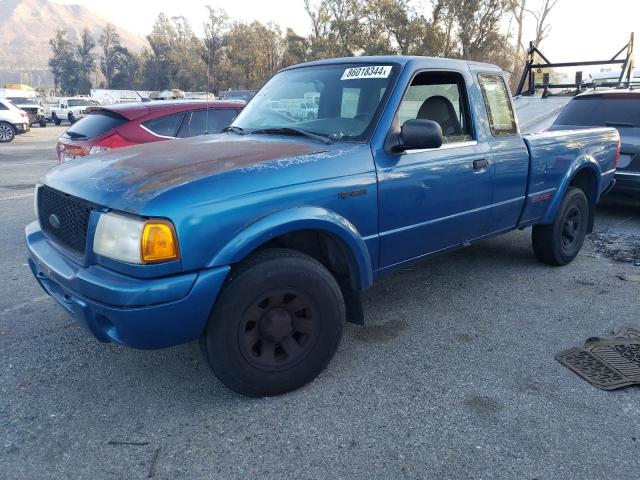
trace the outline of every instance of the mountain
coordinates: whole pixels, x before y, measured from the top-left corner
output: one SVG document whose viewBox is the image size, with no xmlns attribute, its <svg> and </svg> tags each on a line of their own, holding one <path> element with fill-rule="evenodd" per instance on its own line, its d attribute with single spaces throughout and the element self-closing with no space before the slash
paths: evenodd
<svg viewBox="0 0 640 480">
<path fill-rule="evenodd" d="M 97 41 L 108 21 L 80 5 L 62 5 L 49 0 L 0 0 L 0 88 L 7 82 L 16 82 L 33 83 L 38 86 L 53 83 L 51 78 L 47 79 L 48 61 L 51 54 L 49 39 L 53 37 L 57 28 L 64 28 L 68 33 L 68 37 L 73 40 L 78 39 L 83 29 L 87 28 Z M 147 44 L 144 38 L 115 26 L 120 36 L 123 45 L 135 51 L 143 49 Z"/>
</svg>

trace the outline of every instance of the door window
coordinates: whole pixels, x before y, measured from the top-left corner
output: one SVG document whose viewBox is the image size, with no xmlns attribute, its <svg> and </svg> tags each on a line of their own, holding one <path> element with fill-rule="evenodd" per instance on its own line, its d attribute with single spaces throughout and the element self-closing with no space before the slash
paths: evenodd
<svg viewBox="0 0 640 480">
<path fill-rule="evenodd" d="M 515 134 L 517 130 L 514 113 L 512 107 L 509 94 L 503 78 L 499 75 L 493 74 L 480 74 L 479 79 L 480 85 L 487 110 L 491 131 L 494 136 L 502 136 Z"/>
<path fill-rule="evenodd" d="M 142 124 L 147 129 L 158 136 L 167 137 L 175 137 L 184 116 L 183 112 L 178 114 L 170 115 L 148 121 Z"/>
<path fill-rule="evenodd" d="M 188 114 L 179 130 L 178 137 L 183 138 L 208 134 L 220 133 L 222 129 L 231 124 L 238 111 L 231 109 L 210 109 L 208 110 L 200 110 L 194 111 Z"/>
<path fill-rule="evenodd" d="M 403 99 L 397 114 L 400 126 L 409 119 L 423 119 L 435 121 L 440 124 L 443 134 L 443 143 L 450 143 L 473 140 L 473 136 L 469 113 L 468 102 L 463 78 L 460 74 L 452 72 L 424 72 L 417 75 L 412 82 Z"/>
</svg>

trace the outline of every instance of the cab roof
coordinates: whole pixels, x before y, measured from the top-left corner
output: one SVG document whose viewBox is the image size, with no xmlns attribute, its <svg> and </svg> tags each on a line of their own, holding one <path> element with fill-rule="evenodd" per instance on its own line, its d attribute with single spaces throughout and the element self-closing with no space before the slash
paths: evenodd
<svg viewBox="0 0 640 480">
<path fill-rule="evenodd" d="M 404 66 L 410 63 L 423 64 L 428 63 L 431 68 L 450 68 L 455 65 L 459 68 L 468 67 L 472 67 L 475 69 L 482 68 L 490 70 L 503 71 L 496 65 L 485 63 L 466 60 L 435 57 L 419 56 L 390 55 L 384 56 L 368 56 L 344 57 L 320 60 L 294 65 L 282 70 L 286 70 L 310 66 L 338 64 L 348 63 L 350 64 L 395 63 Z"/>
</svg>

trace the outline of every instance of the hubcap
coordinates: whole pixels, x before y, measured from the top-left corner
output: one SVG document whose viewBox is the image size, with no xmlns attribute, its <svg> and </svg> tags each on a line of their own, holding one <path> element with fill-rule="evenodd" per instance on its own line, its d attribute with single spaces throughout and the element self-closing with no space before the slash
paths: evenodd
<svg viewBox="0 0 640 480">
<path fill-rule="evenodd" d="M 245 312 L 239 327 L 239 347 L 246 360 L 253 366 L 259 369 L 272 371 L 283 370 L 301 361 L 314 346 L 318 333 L 318 309 L 309 295 L 295 288 L 281 288 L 268 291 L 253 302 Z"/>
<path fill-rule="evenodd" d="M 582 226 L 582 213 L 577 207 L 573 206 L 566 213 L 562 228 L 562 245 L 565 251 L 571 250 L 575 246 L 579 239 Z"/>
<path fill-rule="evenodd" d="M 7 140 L 11 138 L 12 134 L 11 128 L 6 125 L 0 125 L 0 139 L 5 140 Z"/>
</svg>

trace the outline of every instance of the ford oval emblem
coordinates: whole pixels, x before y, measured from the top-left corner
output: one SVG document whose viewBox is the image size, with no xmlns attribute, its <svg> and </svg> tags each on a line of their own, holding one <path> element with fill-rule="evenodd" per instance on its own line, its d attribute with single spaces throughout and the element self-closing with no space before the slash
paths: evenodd
<svg viewBox="0 0 640 480">
<path fill-rule="evenodd" d="M 53 214 L 51 214 L 48 219 L 48 220 L 50 224 L 54 229 L 58 229 L 60 226 L 60 221 L 57 215 Z"/>
</svg>

